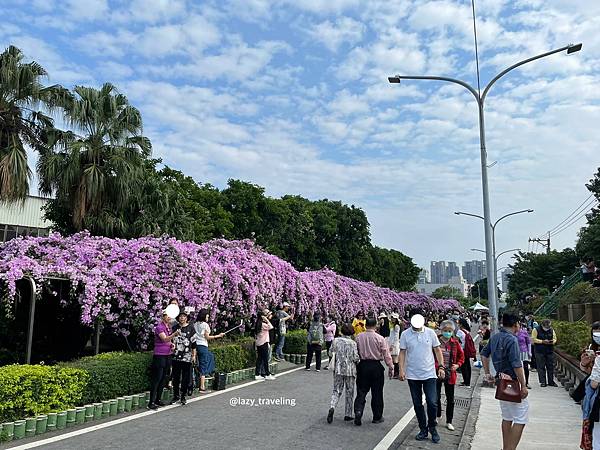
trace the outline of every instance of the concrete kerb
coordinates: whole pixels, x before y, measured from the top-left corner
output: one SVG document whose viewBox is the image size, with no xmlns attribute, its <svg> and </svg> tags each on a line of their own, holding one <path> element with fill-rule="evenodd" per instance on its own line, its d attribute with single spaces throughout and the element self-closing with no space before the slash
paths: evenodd
<svg viewBox="0 0 600 450">
<path fill-rule="evenodd" d="M 461 438 L 459 443 L 458 450 L 469 450 L 475 433 L 475 429 L 481 404 L 481 389 L 483 389 L 483 385 L 479 383 L 481 376 L 482 370 L 478 369 L 474 387 L 471 393 L 470 407 L 465 421 L 465 425 L 462 431 Z"/>
</svg>

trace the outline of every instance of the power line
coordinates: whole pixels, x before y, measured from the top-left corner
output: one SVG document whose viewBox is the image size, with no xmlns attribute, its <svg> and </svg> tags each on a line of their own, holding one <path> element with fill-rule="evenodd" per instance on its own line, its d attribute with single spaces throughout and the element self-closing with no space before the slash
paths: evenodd
<svg viewBox="0 0 600 450">
<path fill-rule="evenodd" d="M 559 229 L 555 230 L 550 236 L 554 236 L 564 231 L 576 223 L 581 219 L 586 216 L 589 211 L 590 210 L 599 203 L 596 201 L 593 202 L 586 207 L 588 208 L 584 210 L 576 217 L 575 217 L 568 222 Z"/>
<path fill-rule="evenodd" d="M 589 202 L 589 200 L 595 195 L 593 194 L 592 194 L 585 200 L 570 214 L 561 222 L 558 225 L 547 231 L 551 233 L 562 225 L 569 220 L 569 218 L 576 214 L 578 214 L 578 212 L 585 204 Z M 591 201 L 594 203 L 595 199 Z"/>
</svg>

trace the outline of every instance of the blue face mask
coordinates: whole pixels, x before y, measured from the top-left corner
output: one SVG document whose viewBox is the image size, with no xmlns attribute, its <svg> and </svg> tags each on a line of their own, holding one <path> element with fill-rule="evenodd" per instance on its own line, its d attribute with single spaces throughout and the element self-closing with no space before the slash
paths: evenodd
<svg viewBox="0 0 600 450">
<path fill-rule="evenodd" d="M 442 334 L 445 338 L 450 339 L 452 337 L 453 333 L 454 332 L 449 331 L 445 331 L 443 332 L 442 333 Z"/>
</svg>

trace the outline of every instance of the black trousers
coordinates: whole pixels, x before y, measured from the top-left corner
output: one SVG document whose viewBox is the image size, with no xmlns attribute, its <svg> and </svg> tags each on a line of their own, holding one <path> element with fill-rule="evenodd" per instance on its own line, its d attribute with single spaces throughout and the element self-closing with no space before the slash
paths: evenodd
<svg viewBox="0 0 600 450">
<path fill-rule="evenodd" d="M 462 374 L 464 384 L 467 386 L 470 386 L 472 371 L 471 362 L 470 358 L 465 358 L 465 362 L 463 364 L 460 369 Z"/>
<path fill-rule="evenodd" d="M 553 352 L 545 353 L 547 352 L 536 351 L 536 359 L 538 375 L 539 382 L 542 384 L 550 383 L 554 383 L 553 370 L 554 372 L 554 356 Z"/>
<path fill-rule="evenodd" d="M 171 355 L 154 355 L 151 366 L 151 387 L 149 404 L 155 404 L 161 399 L 163 390 L 167 383 L 171 368 Z"/>
<path fill-rule="evenodd" d="M 529 361 L 523 361 L 523 365 L 525 377 L 526 383 L 528 386 L 529 382 L 529 363 L 530 365 Z"/>
<path fill-rule="evenodd" d="M 357 366 L 357 393 L 354 405 L 354 409 L 355 417 L 362 417 L 366 401 L 366 396 L 371 390 L 371 408 L 373 416 L 373 420 L 377 420 L 381 419 L 383 415 L 384 405 L 383 391 L 384 383 L 384 368 L 379 360 L 361 360 Z"/>
<path fill-rule="evenodd" d="M 325 341 L 326 348 L 327 352 L 328 360 L 329 361 L 331 360 L 331 356 L 329 356 L 329 351 L 333 342 L 334 341 Z"/>
<path fill-rule="evenodd" d="M 446 382 L 438 379 L 437 382 L 437 417 L 440 418 L 442 414 L 441 390 L 443 385 L 445 390 L 446 400 L 446 423 L 452 423 L 454 410 L 454 399 L 455 385 Z"/>
<path fill-rule="evenodd" d="M 266 376 L 270 375 L 268 357 L 269 359 L 269 349 L 270 343 L 265 343 L 262 345 L 257 347 L 257 357 L 256 362 L 255 375 L 260 376 Z"/>
<path fill-rule="evenodd" d="M 322 346 L 318 344 L 314 344 L 308 343 L 307 345 L 306 368 L 310 368 L 312 361 L 313 353 L 315 353 L 316 363 L 316 369 L 319 370 L 321 369 Z"/>
<path fill-rule="evenodd" d="M 172 375 L 173 391 L 174 397 L 179 398 L 184 398 L 188 390 L 190 381 L 191 367 L 191 362 L 187 362 L 175 360 L 173 360 L 172 365 Z M 181 395 L 180 392 L 180 386 L 181 388 Z"/>
</svg>

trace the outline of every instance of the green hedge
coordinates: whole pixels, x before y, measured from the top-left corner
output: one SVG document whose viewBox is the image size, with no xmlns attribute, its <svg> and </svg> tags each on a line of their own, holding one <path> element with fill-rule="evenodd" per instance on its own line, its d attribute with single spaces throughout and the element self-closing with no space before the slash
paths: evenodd
<svg viewBox="0 0 600 450">
<path fill-rule="evenodd" d="M 287 332 L 284 347 L 283 352 L 287 354 L 305 354 L 307 346 L 307 331 L 302 329 L 303 330 L 296 330 Z"/>
<path fill-rule="evenodd" d="M 61 366 L 77 368 L 86 371 L 89 375 L 89 382 L 84 389 L 83 403 L 92 403 L 115 398 L 120 396 L 143 392 L 150 389 L 150 366 L 153 355 L 149 352 L 136 352 L 132 353 L 122 352 L 110 352 L 94 356 L 86 357 L 70 362 L 61 364 Z"/>
<path fill-rule="evenodd" d="M 0 367 L 0 421 L 11 421 L 48 412 L 62 410 L 81 404 L 85 388 L 89 380 L 89 376 L 85 371 L 73 368 L 37 365 L 14 365 Z"/>
<path fill-rule="evenodd" d="M 590 344 L 590 332 L 591 328 L 589 324 L 581 322 L 552 321 L 552 326 L 557 334 L 557 347 L 572 356 L 578 359 L 581 355 L 581 351 Z"/>
</svg>

